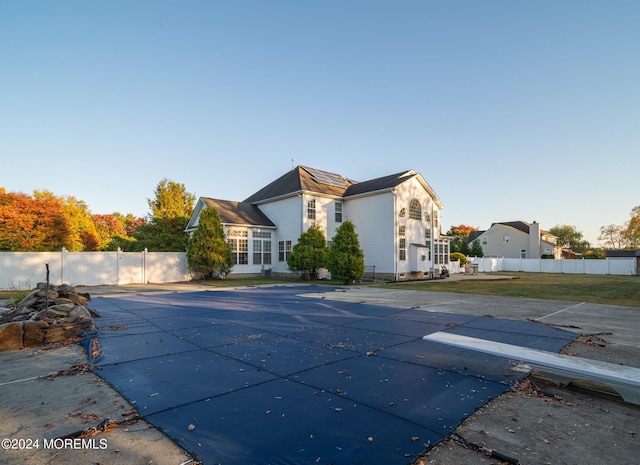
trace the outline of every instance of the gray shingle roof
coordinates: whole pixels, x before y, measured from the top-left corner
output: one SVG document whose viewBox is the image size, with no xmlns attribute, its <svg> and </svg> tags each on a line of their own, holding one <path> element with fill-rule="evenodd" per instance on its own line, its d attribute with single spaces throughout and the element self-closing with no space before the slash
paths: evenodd
<svg viewBox="0 0 640 465">
<path fill-rule="evenodd" d="M 407 175 L 408 171 L 404 171 L 399 173 L 394 174 L 354 184 L 347 188 L 343 195 L 345 197 L 383 190 L 391 189 L 406 181 L 412 177 L 417 175 L 417 173 Z"/>
<path fill-rule="evenodd" d="M 237 224 L 275 227 L 275 224 L 256 206 L 246 202 L 239 202 L 200 197 L 206 206 L 215 208 L 219 213 L 222 223 L 227 224 Z"/>
<path fill-rule="evenodd" d="M 303 191 L 336 196 L 342 196 L 346 188 L 354 182 L 335 174 L 326 172 L 327 174 L 344 179 L 344 187 L 332 185 L 317 181 L 311 173 L 301 166 L 297 166 L 296 168 L 288 172 L 250 196 L 243 202 L 254 203 L 259 203 L 263 201 L 289 195 Z"/>
<path fill-rule="evenodd" d="M 298 166 L 258 191 L 243 201 L 253 204 L 303 191 L 339 197 L 346 197 L 393 188 L 418 174 L 405 171 L 363 182 L 357 182 L 337 174 L 303 166 Z M 327 183 L 327 179 L 331 179 L 331 183 Z"/>
</svg>

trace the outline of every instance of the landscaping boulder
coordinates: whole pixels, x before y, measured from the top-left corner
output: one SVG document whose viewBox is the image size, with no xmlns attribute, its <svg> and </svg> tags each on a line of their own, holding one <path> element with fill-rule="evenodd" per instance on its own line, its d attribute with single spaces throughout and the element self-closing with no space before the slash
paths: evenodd
<svg viewBox="0 0 640 465">
<path fill-rule="evenodd" d="M 10 322 L 0 326 L 0 350 L 13 350 L 23 348 L 23 330 L 21 322 Z"/>
<path fill-rule="evenodd" d="M 91 297 L 87 294 L 77 293 L 73 287 L 67 284 L 56 286 L 39 283 L 35 289 L 14 306 L 0 312 L 0 350 L 13 350 L 23 348 L 56 343 L 79 337 L 83 334 L 96 330 L 93 318 L 100 317 L 98 312 L 87 307 Z"/>
</svg>

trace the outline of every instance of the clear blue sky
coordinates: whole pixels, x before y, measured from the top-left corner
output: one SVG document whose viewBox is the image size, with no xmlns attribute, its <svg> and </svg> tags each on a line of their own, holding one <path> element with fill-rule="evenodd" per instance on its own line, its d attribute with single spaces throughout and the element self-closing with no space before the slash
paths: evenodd
<svg viewBox="0 0 640 465">
<path fill-rule="evenodd" d="M 71 195 L 86 202 L 93 213 L 132 213 L 141 217 L 149 212 L 147 202 L 163 177 L 184 184 L 194 195 L 240 201 L 290 169 L 293 162 L 335 172 L 359 181 L 410 169 L 420 172 L 444 202 L 443 226 L 466 224 L 485 229 L 497 221 L 538 221 L 545 230 L 557 224 L 572 224 L 594 244 L 602 225 L 626 223 L 632 208 L 640 203 L 640 1 L 623 1 L 410 1 L 189 0 L 57 1 L 2 0 L 0 12 L 0 187 L 24 193 L 44 188 L 59 196 Z"/>
</svg>

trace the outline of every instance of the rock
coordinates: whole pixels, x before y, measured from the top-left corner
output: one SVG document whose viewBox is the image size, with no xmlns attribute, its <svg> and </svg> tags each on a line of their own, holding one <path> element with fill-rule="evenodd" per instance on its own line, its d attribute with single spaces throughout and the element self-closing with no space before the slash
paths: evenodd
<svg viewBox="0 0 640 465">
<path fill-rule="evenodd" d="M 68 317 L 68 312 L 58 311 L 50 307 L 40 311 L 35 314 L 30 319 L 35 321 L 50 319 L 56 320 L 60 320 Z"/>
<path fill-rule="evenodd" d="M 89 301 L 89 299 L 82 295 L 74 293 L 68 293 L 67 298 L 72 302 L 77 303 L 83 306 L 87 305 Z"/>
<path fill-rule="evenodd" d="M 21 322 L 9 322 L 11 323 L 6 323 L 0 326 L 0 350 L 14 350 L 24 348 L 23 339 L 23 328 Z"/>
<path fill-rule="evenodd" d="M 65 321 L 71 323 L 79 320 L 88 319 L 93 319 L 88 309 L 81 305 L 76 305 L 70 313 Z"/>
<path fill-rule="evenodd" d="M 53 305 L 49 306 L 49 310 L 53 310 L 59 312 L 61 312 L 65 314 L 68 314 L 77 306 L 73 303 L 64 303 L 66 304 Z"/>
<path fill-rule="evenodd" d="M 13 350 L 25 347 L 32 347 L 44 344 L 52 344 L 75 338 L 84 333 L 95 331 L 93 317 L 100 317 L 98 312 L 87 307 L 90 298 L 89 294 L 80 294 L 75 292 L 74 288 L 66 284 L 55 286 L 39 282 L 35 289 L 19 302 L 17 306 L 0 312 L 1 320 L 7 323 L 0 325 L 0 350 Z"/>
<path fill-rule="evenodd" d="M 48 296 L 49 301 L 53 301 L 57 298 L 59 297 L 59 293 L 54 290 L 50 288 L 48 292 L 44 290 L 45 289 L 36 291 L 36 296 L 40 297 L 41 298 L 47 298 Z"/>
<path fill-rule="evenodd" d="M 39 291 L 35 290 L 23 298 L 17 305 L 20 308 L 28 307 L 32 307 L 39 299 L 37 295 Z"/>
<path fill-rule="evenodd" d="M 32 347 L 39 346 L 43 344 L 45 340 L 45 332 L 48 325 L 45 321 L 25 321 L 23 324 L 23 343 L 24 347 Z"/>
<path fill-rule="evenodd" d="M 90 313 L 92 317 L 97 318 L 101 318 L 101 317 L 100 313 L 96 310 L 95 309 L 87 308 Z"/>
<path fill-rule="evenodd" d="M 57 285 L 56 291 L 62 296 L 67 296 L 70 294 L 75 294 L 75 291 L 73 287 L 67 284 L 62 284 L 58 286 Z"/>
</svg>

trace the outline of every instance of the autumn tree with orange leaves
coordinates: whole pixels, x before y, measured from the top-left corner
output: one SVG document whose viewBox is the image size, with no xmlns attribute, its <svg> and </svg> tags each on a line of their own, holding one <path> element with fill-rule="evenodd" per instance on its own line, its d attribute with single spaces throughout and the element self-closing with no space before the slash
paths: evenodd
<svg viewBox="0 0 640 465">
<path fill-rule="evenodd" d="M 49 197 L 35 198 L 23 193 L 6 192 L 5 188 L 0 188 L 0 251 L 51 251 L 58 250 L 69 245 L 70 225 L 64 212 L 62 202 L 53 196 Z"/>
<path fill-rule="evenodd" d="M 450 249 L 451 253 L 457 252 L 461 253 L 466 256 L 470 255 L 471 251 L 470 246 L 468 242 L 468 237 L 470 233 L 478 230 L 478 228 L 462 224 L 457 226 L 451 226 L 450 230 L 447 232 L 447 236 L 452 237 L 450 244 Z"/>
</svg>

